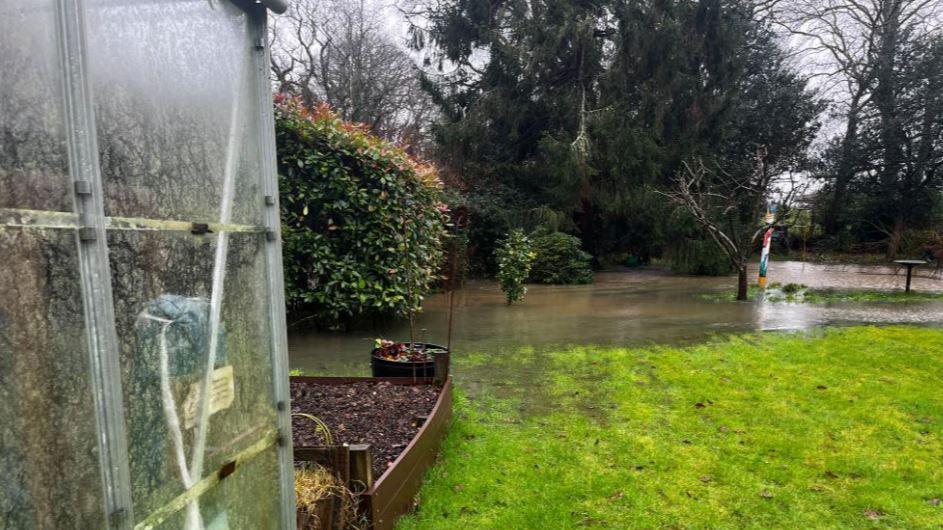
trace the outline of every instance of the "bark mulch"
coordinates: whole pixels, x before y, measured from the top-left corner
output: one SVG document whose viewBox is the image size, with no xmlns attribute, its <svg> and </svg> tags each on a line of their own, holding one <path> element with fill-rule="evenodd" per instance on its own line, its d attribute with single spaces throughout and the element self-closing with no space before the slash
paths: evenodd
<svg viewBox="0 0 943 530">
<path fill-rule="evenodd" d="M 395 385 L 384 382 L 371 382 L 331 385 L 291 382 L 292 413 L 299 412 L 310 414 L 320 419 L 329 427 L 335 444 L 345 443 L 354 444 L 366 443 L 371 445 L 375 478 L 379 478 L 386 469 L 407 446 L 420 428 L 413 420 L 417 416 L 425 416 L 431 412 L 439 393 L 438 387 L 431 385 Z M 322 436 L 317 432 L 315 424 L 309 418 L 293 417 L 293 441 L 296 446 L 319 446 L 324 444 Z"/>
</svg>

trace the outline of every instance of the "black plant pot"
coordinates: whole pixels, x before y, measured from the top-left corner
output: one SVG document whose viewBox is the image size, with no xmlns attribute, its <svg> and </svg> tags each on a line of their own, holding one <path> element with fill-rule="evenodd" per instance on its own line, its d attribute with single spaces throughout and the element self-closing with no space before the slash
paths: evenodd
<svg viewBox="0 0 943 530">
<path fill-rule="evenodd" d="M 426 377 L 431 378 L 435 377 L 435 360 L 419 362 L 400 362 L 387 360 L 377 356 L 379 349 L 375 347 L 371 352 L 371 360 L 372 376 L 377 377 Z M 413 346 L 418 349 L 434 348 L 448 351 L 444 346 L 433 344 L 416 342 Z"/>
</svg>

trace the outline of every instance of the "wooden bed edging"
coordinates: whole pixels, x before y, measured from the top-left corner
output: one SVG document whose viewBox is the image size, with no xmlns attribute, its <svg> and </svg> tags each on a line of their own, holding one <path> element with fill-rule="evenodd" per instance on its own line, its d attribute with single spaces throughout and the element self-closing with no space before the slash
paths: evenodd
<svg viewBox="0 0 943 530">
<path fill-rule="evenodd" d="M 411 509 L 425 473 L 434 463 L 451 420 L 452 412 L 452 379 L 450 375 L 442 386 L 437 400 L 427 419 L 404 450 L 367 491 L 361 494 L 361 509 L 367 514 L 372 530 L 392 530 L 397 520 Z M 291 376 L 291 381 L 296 382 L 329 385 L 338 385 L 362 382 L 386 382 L 403 385 L 434 384 L 433 378 L 411 378 L 331 377 Z"/>
</svg>

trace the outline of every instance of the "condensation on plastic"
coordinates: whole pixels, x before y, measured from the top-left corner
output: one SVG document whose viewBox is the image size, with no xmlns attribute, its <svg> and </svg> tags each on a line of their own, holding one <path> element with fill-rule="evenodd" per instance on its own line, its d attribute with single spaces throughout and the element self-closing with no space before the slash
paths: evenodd
<svg viewBox="0 0 943 530">
<path fill-rule="evenodd" d="M 253 83 L 249 83 L 252 48 L 246 14 L 227 0 L 178 0 L 165 2 L 114 0 L 90 0 L 87 4 L 87 37 L 105 196 L 105 215 L 115 216 L 212 222 L 218 221 L 227 155 L 231 147 L 243 155 L 236 168 L 236 195 L 232 218 L 233 223 L 261 225 L 262 208 L 257 153 L 256 101 L 252 97 Z"/>
<path fill-rule="evenodd" d="M 60 66 L 57 35 L 56 2 L 52 0 L 21 1 L 17 0 L 0 0 L 0 208 L 10 208 L 61 211 L 72 211 L 66 147 L 62 89 L 62 74 Z"/>
<path fill-rule="evenodd" d="M 216 522 L 218 528 L 265 530 L 275 530 L 279 528 L 281 519 L 279 495 L 273 494 L 272 485 L 277 485 L 279 479 L 277 454 L 273 447 L 249 461 L 241 468 L 201 498 L 201 512 L 208 529 Z M 224 521 L 228 526 L 221 526 Z"/>
<path fill-rule="evenodd" d="M 244 233 L 194 235 L 184 232 L 115 231 L 107 235 L 122 373 L 135 522 L 140 522 L 277 427 L 271 362 L 272 346 L 264 235 Z M 90 3 L 88 15 L 89 62 L 92 77 L 107 215 L 260 225 L 263 205 L 258 137 L 258 88 L 252 81 L 252 47 L 245 13 L 227 3 L 204 0 L 131 4 L 100 0 Z M 200 498 L 198 509 L 206 526 L 225 520 L 230 528 L 261 528 L 280 518 L 270 505 L 280 499 L 276 472 L 251 477 L 251 463 Z M 235 399 L 229 407 L 209 416 L 202 470 L 192 470 L 200 429 L 183 421 L 183 404 L 204 381 L 210 349 L 215 275 L 221 275 L 222 301 L 214 368 L 233 367 Z M 159 309 L 163 300 L 186 300 L 182 308 Z M 186 516 L 184 509 L 164 525 L 179 527 Z M 146 316 L 158 311 L 163 322 Z M 168 367 L 161 371 L 162 354 Z"/>
<path fill-rule="evenodd" d="M 0 440 L 0 528 L 69 528 L 78 520 L 91 527 L 104 527 L 104 502 L 96 440 L 97 434 L 86 338 L 76 238 L 74 232 L 51 229 L 0 227 Z M 64 211 L 73 211 L 67 162 L 62 87 L 55 1 L 47 0 L 26 3 L 13 0 L 0 0 L 0 208 Z"/>
<path fill-rule="evenodd" d="M 240 529 L 263 530 L 275 530 L 279 528 L 281 506 L 277 495 L 273 495 L 270 484 L 278 480 L 278 463 L 275 449 L 269 449 L 239 468 L 218 486 L 201 496 L 200 511 L 207 530 Z M 158 530 L 179 530 L 185 527 L 185 516 L 182 510 L 157 527 Z"/>
<path fill-rule="evenodd" d="M 263 225 L 260 150 L 260 86 L 253 70 L 255 49 L 245 13 L 224 0 L 89 0 L 84 2 L 85 36 L 106 216 Z M 106 236 L 110 266 L 110 274 L 118 340 L 134 522 L 143 520 L 187 489 L 173 434 L 177 431 L 188 461 L 199 431 L 190 424 L 174 426 L 171 416 L 184 416 L 183 406 L 206 374 L 215 276 L 222 292 L 215 366 L 233 369 L 233 403 L 209 417 L 202 470 L 189 484 L 210 476 L 242 451 L 271 436 L 277 424 L 272 376 L 273 337 L 265 235 L 251 232 L 197 234 L 165 230 L 110 230 Z M 0 524 L 0 528 L 101 528 L 107 526 L 86 328 L 77 235 L 73 228 L 0 228 L 0 368 Z M 0 0 L 0 189 L 0 208 L 73 211 L 73 199 L 66 144 L 57 4 L 51 0 L 28 3 Z M 182 528 L 189 509 L 197 509 L 207 527 L 273 528 L 282 520 L 276 448 L 270 447 L 240 465 L 235 472 L 161 525 L 166 528 Z M 141 318 L 151 310 L 167 322 Z"/>
<path fill-rule="evenodd" d="M 24 228 L 0 228 L 0 255 L 4 259 L 0 271 L 0 528 L 75 528 L 77 520 L 86 528 L 104 528 L 104 501 L 96 443 L 97 429 L 93 404 L 75 233 L 71 231 Z"/>
<path fill-rule="evenodd" d="M 210 300 L 214 251 L 218 239 L 215 235 L 198 236 L 183 234 L 114 231 L 107 236 L 111 259 L 117 330 L 121 344 L 122 374 L 128 430 L 133 499 L 136 517 L 140 519 L 183 492 L 184 486 L 173 451 L 173 442 L 162 403 L 160 384 L 158 330 L 143 319 L 141 313 L 160 297 L 168 294 Z M 215 367 L 232 366 L 235 380 L 235 401 L 230 407 L 210 417 L 204 475 L 210 474 L 275 426 L 271 372 L 271 343 L 265 280 L 264 237 L 258 234 L 231 234 L 226 267 L 226 288 L 222 308 L 222 335 Z M 190 333 L 195 339 L 183 337 L 174 330 L 186 330 L 182 317 L 170 329 L 169 373 L 178 410 L 192 388 L 205 374 L 205 333 Z M 194 429 L 185 429 L 183 435 L 188 461 L 192 450 Z M 270 496 L 277 497 L 277 477 L 267 484 Z M 252 504 L 257 500 L 248 496 L 246 502 Z"/>
</svg>

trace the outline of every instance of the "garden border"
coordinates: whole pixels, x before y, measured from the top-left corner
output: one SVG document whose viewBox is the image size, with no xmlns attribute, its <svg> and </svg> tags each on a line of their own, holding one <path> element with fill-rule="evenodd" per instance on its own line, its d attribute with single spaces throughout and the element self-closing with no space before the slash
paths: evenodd
<svg viewBox="0 0 943 530">
<path fill-rule="evenodd" d="M 434 464 L 452 417 L 452 379 L 450 375 L 441 388 L 435 404 L 423 424 L 404 450 L 367 491 L 360 494 L 360 508 L 368 517 L 372 530 L 392 530 L 398 519 L 412 508 L 426 471 Z M 400 385 L 435 384 L 434 378 L 388 377 L 329 377 L 291 376 L 292 382 L 332 385 L 337 385 L 368 382 L 387 382 Z"/>
</svg>

